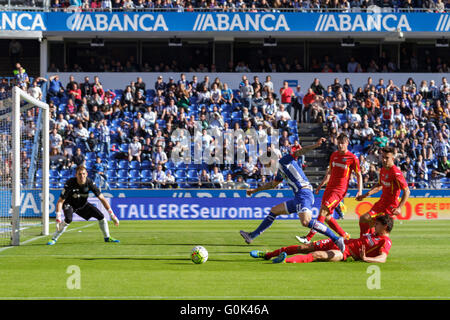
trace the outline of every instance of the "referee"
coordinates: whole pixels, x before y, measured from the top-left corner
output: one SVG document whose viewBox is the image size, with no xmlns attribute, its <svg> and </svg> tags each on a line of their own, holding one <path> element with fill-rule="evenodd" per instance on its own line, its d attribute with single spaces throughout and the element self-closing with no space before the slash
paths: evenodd
<svg viewBox="0 0 450 320">
<path fill-rule="evenodd" d="M 105 242 L 120 242 L 120 241 L 111 237 L 109 233 L 108 223 L 104 217 L 103 213 L 93 205 L 87 201 L 90 190 L 100 200 L 104 207 L 109 213 L 116 227 L 119 225 L 119 220 L 114 214 L 109 204 L 99 189 L 90 178 L 87 177 L 88 175 L 87 169 L 83 166 L 78 166 L 76 170 L 76 177 L 71 178 L 66 181 L 65 185 L 60 197 L 57 202 L 56 207 L 56 231 L 51 239 L 47 244 L 52 245 L 56 244 L 57 240 L 65 231 L 72 221 L 74 212 L 75 213 L 86 220 L 88 220 L 92 217 L 97 219 L 101 230 L 104 236 Z M 64 222 L 62 219 L 62 212 L 64 212 Z"/>
</svg>

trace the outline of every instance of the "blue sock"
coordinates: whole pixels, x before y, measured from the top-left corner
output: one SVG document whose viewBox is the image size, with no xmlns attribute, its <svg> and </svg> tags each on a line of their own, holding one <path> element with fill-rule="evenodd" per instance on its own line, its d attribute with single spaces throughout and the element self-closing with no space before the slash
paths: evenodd
<svg viewBox="0 0 450 320">
<path fill-rule="evenodd" d="M 311 219 L 310 223 L 309 223 L 308 227 L 330 238 L 335 242 L 339 237 L 330 229 L 327 226 L 320 222 L 315 219 Z"/>
<path fill-rule="evenodd" d="M 276 219 L 276 215 L 271 212 L 270 214 L 265 217 L 265 218 L 261 223 L 256 230 L 250 233 L 250 235 L 253 239 L 254 238 L 258 236 L 268 228 L 272 225 L 273 221 Z"/>
</svg>

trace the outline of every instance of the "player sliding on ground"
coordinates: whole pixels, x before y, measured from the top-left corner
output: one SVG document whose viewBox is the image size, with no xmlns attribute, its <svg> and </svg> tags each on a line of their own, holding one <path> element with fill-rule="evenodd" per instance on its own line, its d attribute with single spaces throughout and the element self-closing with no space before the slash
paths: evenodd
<svg viewBox="0 0 450 320">
<path fill-rule="evenodd" d="M 321 207 L 319 212 L 318 221 L 325 222 L 338 234 L 345 239 L 349 239 L 350 235 L 341 228 L 332 215 L 334 211 L 340 204 L 347 192 L 350 179 L 352 172 L 356 173 L 358 188 L 357 197 L 362 194 L 362 177 L 358 158 L 348 150 L 349 138 L 344 134 L 340 134 L 337 139 L 338 150 L 332 153 L 327 171 L 322 181 L 316 189 L 316 194 L 318 194 L 323 185 L 327 184 L 322 198 Z M 307 236 L 303 237 L 296 236 L 297 240 L 302 243 L 309 243 L 312 238 L 317 232 L 312 229 Z"/>
<path fill-rule="evenodd" d="M 295 245 L 281 248 L 271 252 L 265 253 L 261 251 L 254 250 L 249 253 L 254 258 L 261 258 L 268 260 L 275 257 L 272 261 L 274 263 L 306 263 L 324 261 L 329 262 L 344 261 L 349 257 L 353 257 L 354 259 L 370 263 L 385 263 L 392 244 L 389 235 L 393 228 L 394 220 L 388 215 L 379 215 L 375 220 L 375 231 L 372 233 L 368 233 L 357 239 L 353 239 L 345 240 L 346 248 L 342 253 L 331 239 L 323 239 L 309 244 Z M 288 258 L 287 255 L 295 255 Z M 300 256 L 295 254 L 301 253 Z"/>
<path fill-rule="evenodd" d="M 274 180 L 258 188 L 247 190 L 247 196 L 263 190 L 273 189 L 285 179 L 294 191 L 294 199 L 288 201 L 277 205 L 271 208 L 271 212 L 265 218 L 255 231 L 251 232 L 240 231 L 241 236 L 243 237 L 247 244 L 249 244 L 264 231 L 271 226 L 278 215 L 283 215 L 297 213 L 302 225 L 325 235 L 333 240 L 342 252 L 345 250 L 344 238 L 336 236 L 324 223 L 312 218 L 312 208 L 314 201 L 313 189 L 305 174 L 297 161 L 298 157 L 313 149 L 319 148 L 326 139 L 321 137 L 314 145 L 307 146 L 302 148 L 292 149 L 290 154 L 283 156 L 278 163 L 279 166 L 277 174 Z"/>
<path fill-rule="evenodd" d="M 359 221 L 360 229 L 360 235 L 370 232 L 370 230 L 373 226 L 374 220 L 375 217 L 382 214 L 387 214 L 391 216 L 396 216 L 401 214 L 401 209 L 405 204 L 410 195 L 410 191 L 407 183 L 400 169 L 394 164 L 395 154 L 395 149 L 391 147 L 383 147 L 381 157 L 382 167 L 379 174 L 379 182 L 366 193 L 355 198 L 357 201 L 361 201 L 365 198 L 377 193 L 382 189 L 382 193 L 379 201 L 374 204 L 370 211 L 362 215 L 361 216 Z M 403 191 L 400 203 L 399 200 L 398 201 L 401 191 Z"/>
<path fill-rule="evenodd" d="M 60 197 L 57 202 L 56 207 L 56 231 L 51 239 L 47 244 L 50 245 L 54 245 L 62 234 L 66 231 L 73 218 L 73 213 L 75 213 L 86 220 L 88 220 L 93 217 L 97 219 L 101 230 L 104 236 L 104 242 L 119 242 L 121 241 L 110 237 L 108 223 L 102 212 L 93 205 L 87 201 L 90 190 L 100 200 L 104 207 L 108 212 L 115 225 L 119 226 L 119 220 L 114 214 L 108 202 L 98 188 L 91 179 L 87 177 L 88 173 L 86 168 L 80 165 L 76 170 L 76 177 L 71 178 L 66 181 L 65 185 Z M 62 220 L 63 212 L 64 214 L 64 220 Z"/>
</svg>

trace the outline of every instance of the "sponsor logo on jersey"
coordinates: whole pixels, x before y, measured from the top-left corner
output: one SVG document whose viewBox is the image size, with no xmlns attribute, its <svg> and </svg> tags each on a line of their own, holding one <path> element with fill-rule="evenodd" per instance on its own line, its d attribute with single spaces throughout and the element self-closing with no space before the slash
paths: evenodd
<svg viewBox="0 0 450 320">
<path fill-rule="evenodd" d="M 332 162 L 334 168 L 334 166 L 335 166 L 343 168 L 343 169 L 347 169 L 348 166 L 346 164 L 342 164 L 337 162 Z"/>
</svg>

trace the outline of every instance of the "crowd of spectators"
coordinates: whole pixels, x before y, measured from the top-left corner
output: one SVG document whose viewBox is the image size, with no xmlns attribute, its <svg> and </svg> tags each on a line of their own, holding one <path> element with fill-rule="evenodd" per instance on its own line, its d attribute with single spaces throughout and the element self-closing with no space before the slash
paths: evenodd
<svg viewBox="0 0 450 320">
<path fill-rule="evenodd" d="M 370 9 L 375 6 L 383 9 L 394 8 L 411 11 L 415 9 L 421 9 L 432 12 L 447 12 L 450 6 L 448 1 L 440 0 L 303 0 L 230 0 L 53 0 L 51 6 L 54 10 L 67 9 L 71 10 L 76 9 L 85 11 L 100 10 L 122 10 L 133 11 L 158 9 L 159 10 L 174 10 L 178 12 L 199 10 L 220 11 L 226 11 L 230 12 L 239 11 L 257 12 L 264 11 L 275 11 L 292 10 L 298 11 L 319 10 L 317 11 L 330 10 L 344 12 L 360 11 Z"/>
<path fill-rule="evenodd" d="M 422 188 L 439 188 L 450 179 L 450 163 L 448 159 L 450 148 L 449 140 L 450 134 L 450 85 L 444 76 L 438 84 L 435 80 L 416 82 L 411 78 L 404 84 L 396 84 L 391 80 L 380 79 L 376 83 L 370 76 L 366 83 L 355 88 L 347 78 L 342 85 L 336 77 L 334 83 L 324 86 L 316 78 L 303 99 L 307 98 L 311 103 L 304 103 L 302 113 L 306 120 L 324 122 L 329 129 L 329 151 L 336 150 L 336 136 L 343 132 L 350 138 L 352 151 L 359 156 L 365 187 L 369 187 L 378 182 L 377 167 L 380 149 L 385 146 L 394 146 L 397 154 L 396 162 L 403 172 L 411 187 Z M 351 184 L 355 185 L 357 181 L 353 180 Z"/>
<path fill-rule="evenodd" d="M 322 123 L 329 133 L 325 150 L 336 151 L 336 136 L 344 131 L 350 138 L 350 148 L 360 159 L 365 187 L 369 187 L 378 181 L 379 149 L 387 145 L 394 146 L 397 152 L 396 162 L 412 188 L 437 188 L 450 185 L 449 139 L 450 135 L 450 85 L 445 78 L 417 83 L 411 78 L 405 84 L 398 84 L 390 80 L 368 78 L 367 83 L 352 84 L 347 77 L 342 84 L 337 77 L 333 83 L 323 85 L 317 77 L 308 88 L 290 88 L 286 81 L 281 88 L 274 88 L 270 75 L 263 79 L 242 77 L 239 88 L 231 88 L 219 78 L 187 79 L 183 73 L 179 79 L 159 77 L 154 84 L 146 84 L 140 76 L 124 88 L 103 88 L 100 77 L 86 78 L 80 84 L 72 77 L 64 84 L 55 76 L 30 80 L 21 66 L 17 64 L 16 83 L 38 99 L 42 97 L 41 85 L 46 82 L 48 87 L 46 99 L 50 106 L 50 138 L 51 168 L 58 172 L 67 171 L 83 163 L 101 186 L 119 187 L 120 178 L 136 187 L 215 187 L 230 188 L 254 186 L 273 178 L 272 163 L 261 163 L 257 152 L 248 147 L 256 142 L 247 137 L 235 143 L 235 159 L 224 157 L 222 162 L 212 151 L 213 161 L 201 164 L 173 161 L 173 153 L 186 160 L 186 144 L 192 143 L 192 157 L 195 148 L 211 150 L 228 149 L 212 132 L 226 132 L 230 129 L 241 129 L 247 133 L 253 128 L 264 141 L 277 128 L 280 133 L 278 149 L 267 149 L 277 157 L 290 152 L 292 146 L 299 144 L 298 127 L 303 123 Z M 182 136 L 173 136 L 174 129 L 187 129 L 191 137 L 197 138 L 195 143 Z M 5 80 L 0 85 L 0 94 L 6 93 L 10 88 Z M 33 137 L 33 127 L 28 120 L 23 123 L 30 126 L 28 133 Z M 355 186 L 356 180 L 352 179 L 350 187 Z M 241 150 L 244 158 L 236 157 Z M 126 176 L 119 175 L 122 168 Z"/>
</svg>

